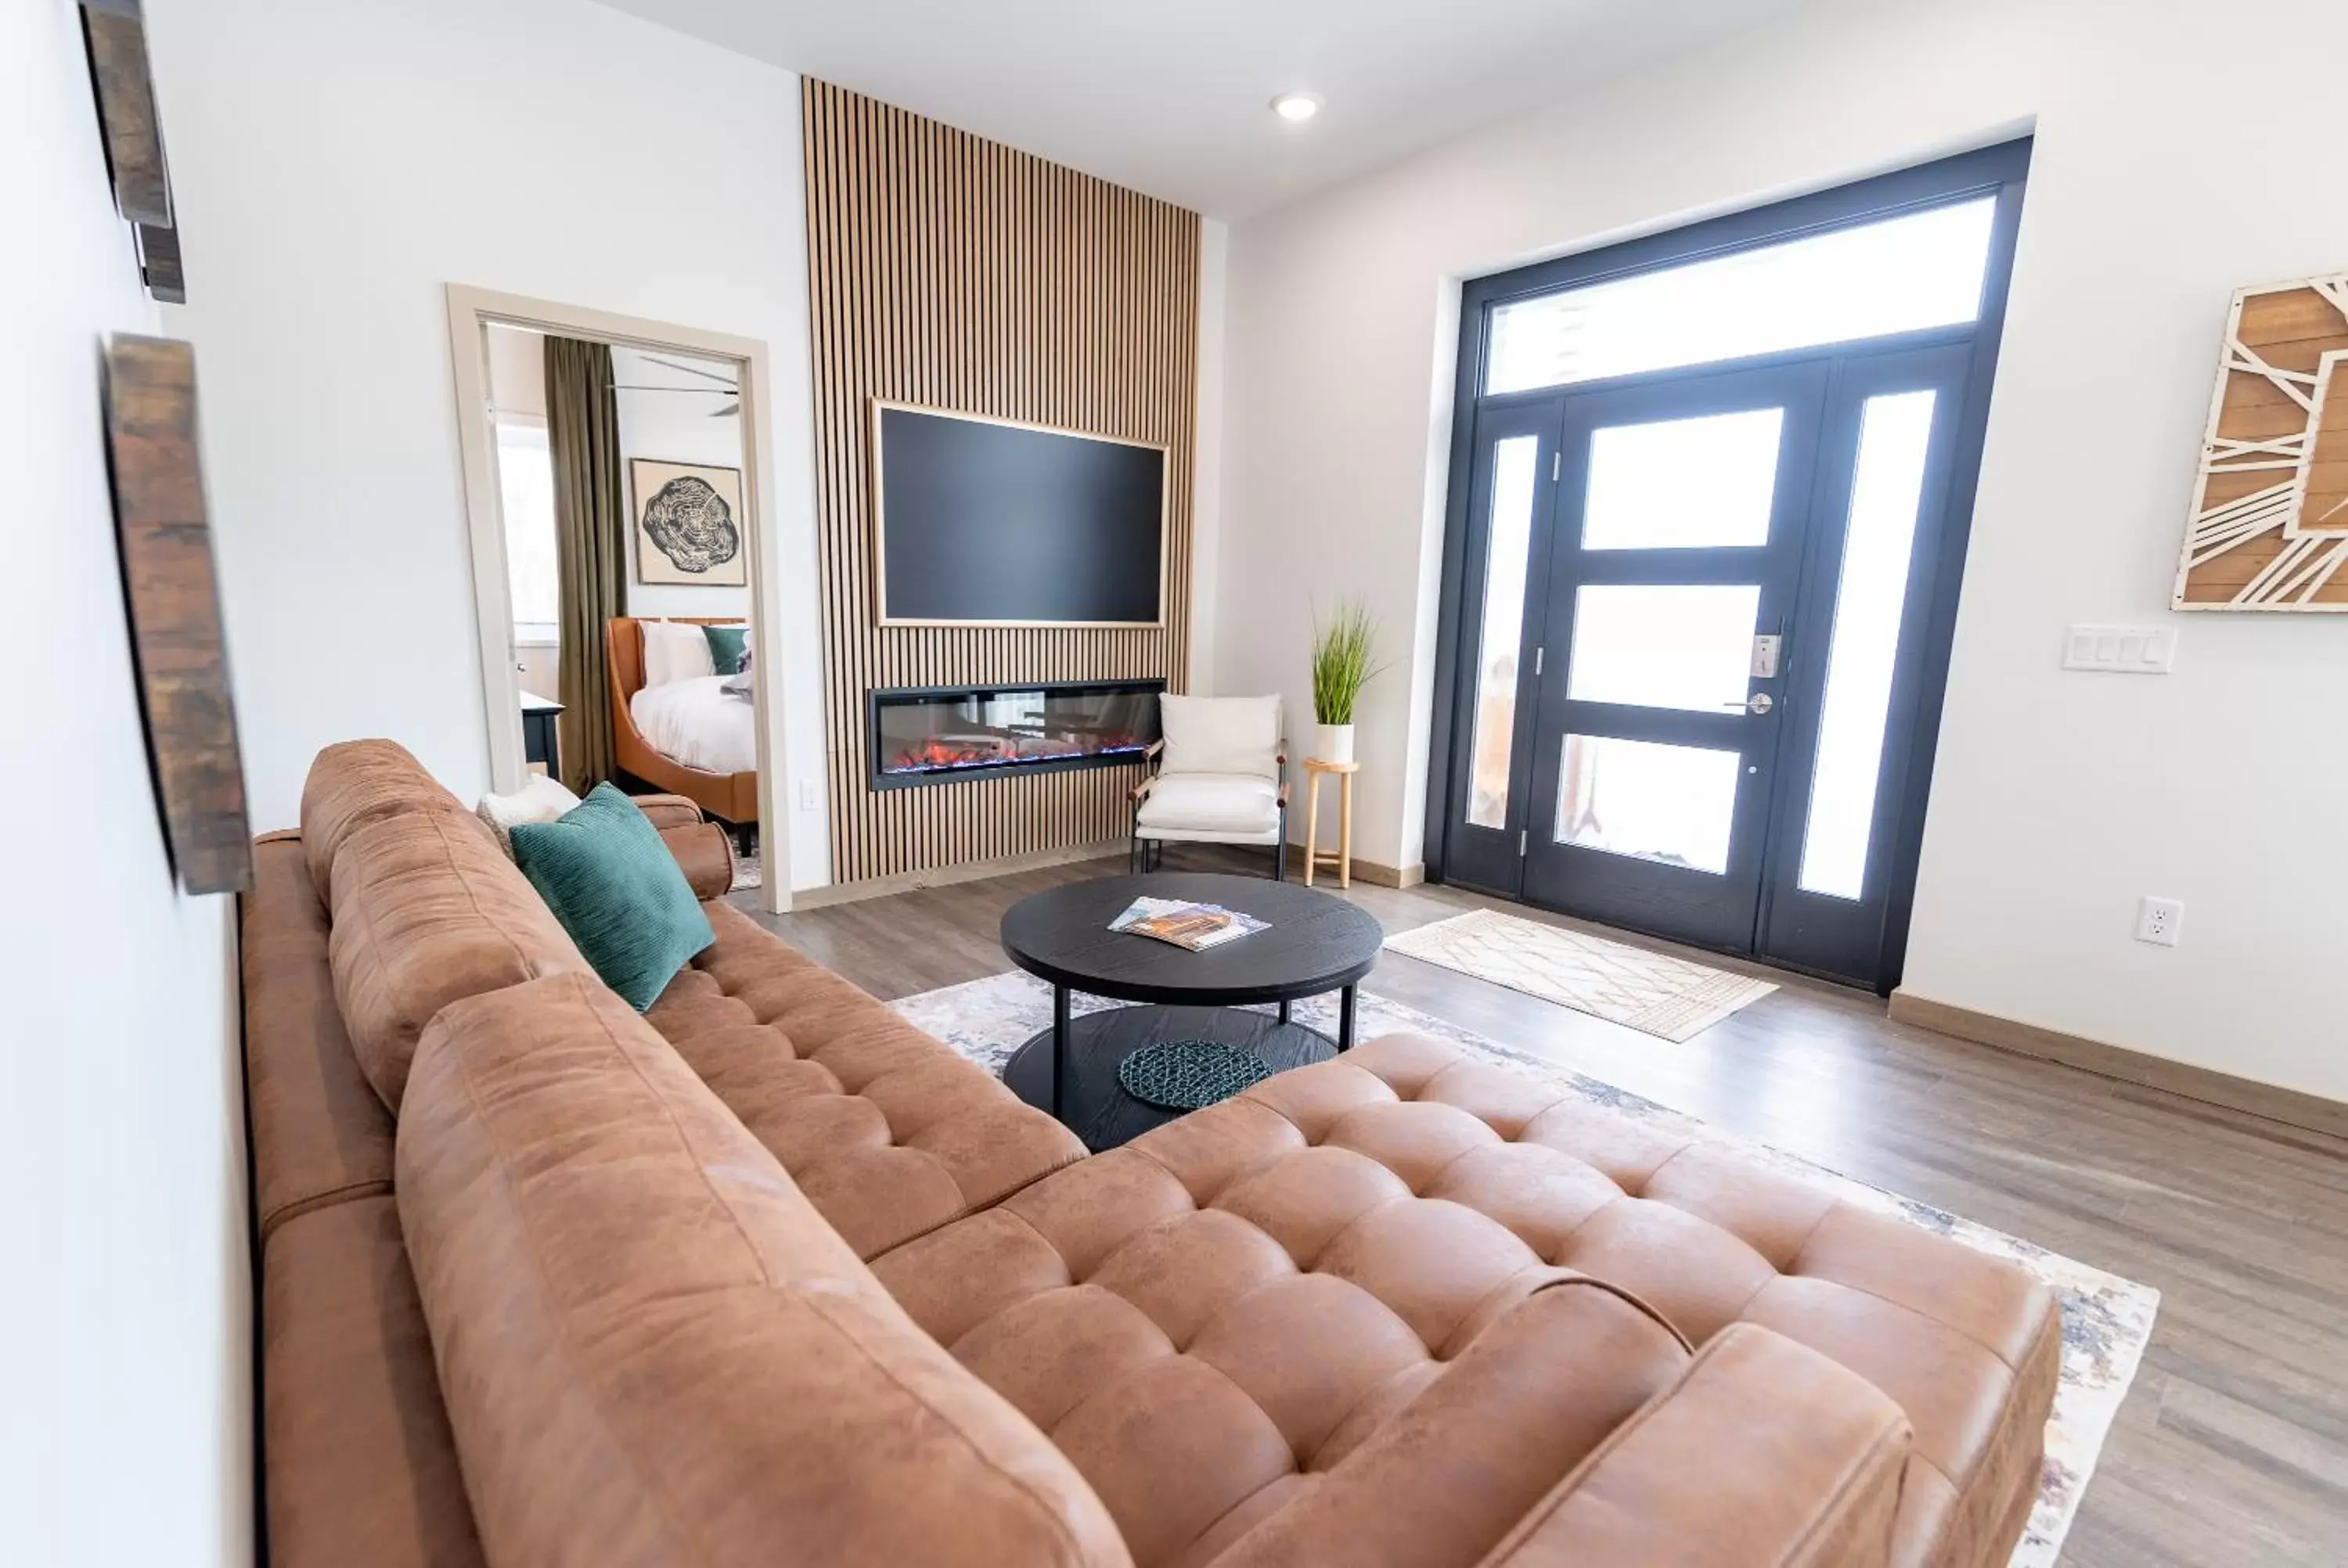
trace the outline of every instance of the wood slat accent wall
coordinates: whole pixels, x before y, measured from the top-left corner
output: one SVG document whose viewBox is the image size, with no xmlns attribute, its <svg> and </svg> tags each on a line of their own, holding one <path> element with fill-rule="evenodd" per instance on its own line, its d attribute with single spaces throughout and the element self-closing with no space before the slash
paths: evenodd
<svg viewBox="0 0 2348 1568">
<path fill-rule="evenodd" d="M 1159 678 L 1184 689 L 1189 639 L 1200 216 L 1191 212 L 826 83 L 805 79 L 802 97 L 809 251 L 819 547 L 834 880 L 846 882 L 1107 840 L 1124 834 L 1132 768 L 1107 768 L 877 792 L 870 788 L 865 698 L 871 688 L 997 682 Z M 1169 449 L 1169 568 L 1162 629 L 1118 630 L 879 627 L 874 593 L 870 407 L 873 398 L 894 399 L 1161 444 Z"/>
</svg>

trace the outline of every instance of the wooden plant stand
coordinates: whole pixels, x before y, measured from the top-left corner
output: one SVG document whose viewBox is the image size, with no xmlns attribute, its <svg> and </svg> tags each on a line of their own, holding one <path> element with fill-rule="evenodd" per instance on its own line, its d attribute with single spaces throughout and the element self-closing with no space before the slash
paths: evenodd
<svg viewBox="0 0 2348 1568">
<path fill-rule="evenodd" d="M 1303 879 L 1307 887 L 1313 885 L 1316 868 L 1325 865 L 1337 868 L 1340 888 L 1350 889 L 1350 854 L 1354 775 L 1358 772 L 1359 763 L 1334 763 L 1308 757 L 1302 762 L 1307 776 L 1307 836 Z M 1335 775 L 1338 782 L 1337 847 L 1334 854 L 1325 854 L 1318 847 L 1319 785 L 1323 775 Z"/>
</svg>

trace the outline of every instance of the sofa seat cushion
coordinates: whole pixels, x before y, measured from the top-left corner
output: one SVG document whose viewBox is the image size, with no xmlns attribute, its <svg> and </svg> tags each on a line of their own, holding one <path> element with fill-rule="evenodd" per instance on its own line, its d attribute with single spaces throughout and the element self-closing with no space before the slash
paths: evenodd
<svg viewBox="0 0 2348 1568">
<path fill-rule="evenodd" d="M 1889 1215 L 1862 1209 L 1726 1146 L 1602 1109 L 1426 1038 L 1396 1034 L 1254 1086 L 1244 1101 L 1189 1118 L 1237 1123 L 1269 1112 L 1312 1147 L 1350 1149 L 1393 1173 L 1423 1196 L 1466 1207 L 1499 1224 L 1546 1264 L 1604 1279 L 1638 1295 L 1699 1346 L 1738 1321 L 1764 1326 L 1856 1371 L 1902 1407 L 1915 1432 L 1896 1529 L 1894 1563 L 1954 1568 L 2002 1563 L 2036 1488 L 2044 1430 L 2060 1372 L 2061 1317 L 2049 1293 L 2023 1269 Z M 1156 1151 L 1171 1163 L 1207 1144 L 1203 1126 Z"/>
<path fill-rule="evenodd" d="M 586 961 L 521 872 L 504 857 L 477 817 L 421 813 L 383 818 L 347 835 L 335 859 L 329 953 L 339 1007 L 358 1064 L 386 1108 L 396 1117 L 417 1035 L 439 1010 L 452 1001 L 561 971 L 586 972 Z"/>
<path fill-rule="evenodd" d="M 265 1242 L 262 1274 L 263 1431 L 270 1568 L 479 1568 L 484 1561 L 438 1383 L 433 1348 L 392 1196 L 376 1194 L 290 1217 Z"/>
<path fill-rule="evenodd" d="M 572 974 L 469 999 L 442 1011 L 418 1047 L 398 1135 L 396 1198 L 467 1487 L 486 1554 L 498 1564 L 637 1563 L 685 1568 L 900 1563 L 951 1568 L 1118 1568 L 1129 1561 L 1101 1504 L 1039 1432 L 915 1327 L 770 1157 L 639 1015 L 592 978 Z"/>
<path fill-rule="evenodd" d="M 1139 827 L 1232 834 L 1272 834 L 1278 826 L 1278 786 L 1271 778 L 1241 774 L 1204 773 L 1159 774 L 1140 806 L 1137 817 Z"/>
<path fill-rule="evenodd" d="M 254 845 L 254 887 L 242 901 L 240 947 L 243 980 L 245 1058 L 253 1162 L 253 1204 L 260 1237 L 265 1241 L 284 1221 L 315 1207 L 390 1191 L 393 1173 L 393 1120 L 356 1064 L 336 1001 L 328 955 L 328 924 L 298 838 L 279 836 Z"/>
<path fill-rule="evenodd" d="M 2059 1318 L 2045 1291 L 2019 1268 L 1849 1204 L 1716 1146 L 1666 1133 L 1418 1037 L 1393 1036 L 1271 1079 L 876 1260 L 875 1272 L 922 1324 L 1055 1436 L 1110 1506 L 1140 1561 L 1201 1564 L 1273 1517 L 1401 1419 L 1401 1411 L 1536 1295 L 1570 1279 L 1607 1282 L 1700 1347 L 1740 1321 L 1764 1327 L 1839 1364 L 1900 1405 L 1915 1430 L 1896 1517 L 1893 1563 L 1987 1568 L 2011 1548 L 2017 1491 L 2034 1491 L 2038 1449 L 2059 1366 Z M 1516 1369 L 1565 1406 L 1608 1399 L 1622 1344 L 1605 1344 L 1594 1365 L 1534 1362 Z M 1438 1508 L 1404 1476 L 1372 1491 L 1360 1508 L 1404 1507 L 1390 1529 L 1406 1539 L 1415 1510 Z M 1449 1563 L 1451 1547 L 1428 1540 L 1408 1562 Z M 1531 1448 L 1562 1440 L 1530 1430 L 1498 1434 Z M 1517 1522 L 1495 1505 L 1468 1535 Z"/>
<path fill-rule="evenodd" d="M 1051 1118 L 1021 1102 L 997 1081 L 842 979 L 825 970 L 727 904 L 705 906 L 716 938 L 646 1012 L 647 1019 L 776 1157 L 828 1220 L 865 1259 L 1001 1198 L 1085 1154 L 1081 1142 Z"/>
<path fill-rule="evenodd" d="M 1051 1435 L 1107 1504 L 1140 1565 L 1328 1562 L 1469 1568 L 1629 1418 L 1681 1378 L 1691 1359 L 1684 1340 L 1629 1294 L 1549 1263 L 1502 1224 L 1462 1204 L 1416 1192 L 1411 1179 L 1364 1151 L 1313 1140 L 1263 1104 L 1236 1100 L 1164 1127 L 879 1258 L 874 1270 L 919 1323 Z"/>
</svg>

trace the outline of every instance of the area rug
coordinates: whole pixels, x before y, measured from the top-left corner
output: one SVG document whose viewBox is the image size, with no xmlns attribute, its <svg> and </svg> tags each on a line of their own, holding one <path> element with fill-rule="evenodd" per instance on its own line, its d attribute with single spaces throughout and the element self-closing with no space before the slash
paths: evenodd
<svg viewBox="0 0 2348 1568">
<path fill-rule="evenodd" d="M 1635 1118 L 1736 1147 L 1794 1176 L 1823 1186 L 1848 1201 L 1944 1235 L 1984 1253 L 2015 1261 L 2045 1284 L 2060 1302 L 2065 1324 L 2062 1375 L 2047 1432 L 2038 1502 L 2008 1568 L 2053 1568 L 2118 1407 L 2137 1374 L 2158 1306 L 2157 1291 L 1955 1215 L 1848 1178 L 1790 1153 L 1711 1129 L 1696 1119 L 1388 999 L 1364 993 L 1359 998 L 1358 1030 L 1364 1040 L 1395 1031 L 1421 1032 L 1447 1040 L 1500 1067 Z M 901 1015 L 997 1076 L 1012 1052 L 1051 1021 L 1050 988 L 1032 976 L 1012 972 L 901 999 L 892 1005 Z M 1334 1034 L 1334 999 L 1316 998 L 1295 1003 L 1295 1021 Z M 1077 996 L 1073 1008 L 1080 1014 L 1119 1004 Z"/>
<path fill-rule="evenodd" d="M 1482 908 L 1385 938 L 1388 949 L 1680 1043 L 1776 989 L 1773 984 L 1497 911 Z"/>
<path fill-rule="evenodd" d="M 760 888 L 763 885 L 761 852 L 755 852 L 746 855 L 736 848 L 734 853 L 735 876 L 729 891 L 737 892 Z"/>
</svg>

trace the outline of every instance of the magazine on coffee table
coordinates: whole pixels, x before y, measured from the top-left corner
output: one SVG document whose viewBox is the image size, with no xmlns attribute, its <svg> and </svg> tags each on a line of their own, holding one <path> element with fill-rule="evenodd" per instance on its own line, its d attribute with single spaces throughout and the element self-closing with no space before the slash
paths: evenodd
<svg viewBox="0 0 2348 1568">
<path fill-rule="evenodd" d="M 1217 905 L 1175 899 L 1138 897 L 1109 925 L 1109 930 L 1148 937 L 1194 952 L 1208 950 L 1268 927 L 1268 923 L 1252 916 Z"/>
</svg>

